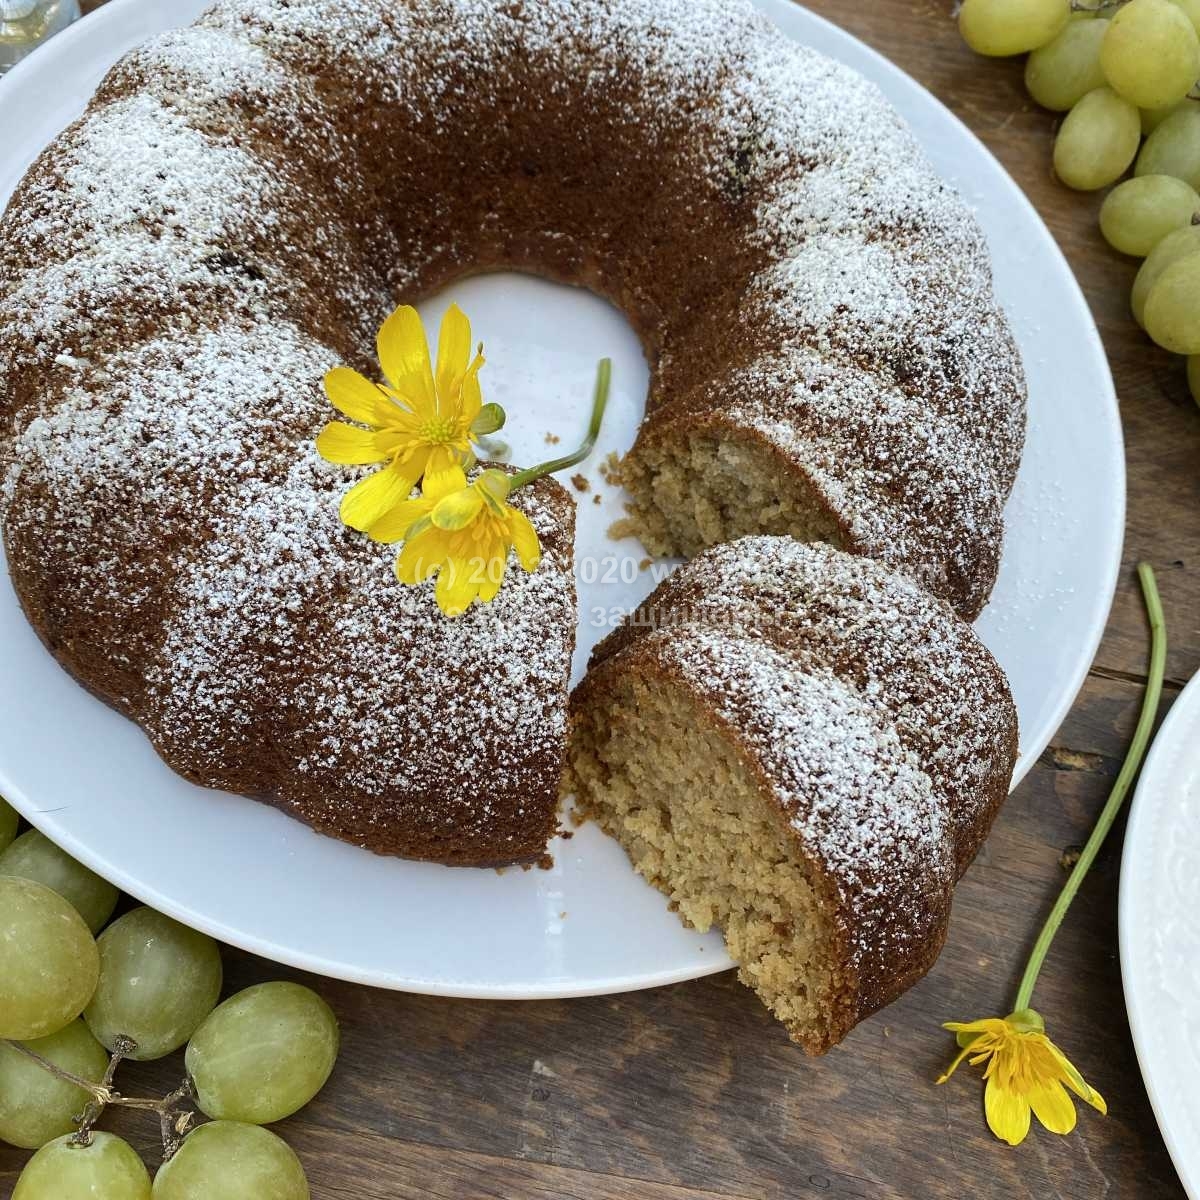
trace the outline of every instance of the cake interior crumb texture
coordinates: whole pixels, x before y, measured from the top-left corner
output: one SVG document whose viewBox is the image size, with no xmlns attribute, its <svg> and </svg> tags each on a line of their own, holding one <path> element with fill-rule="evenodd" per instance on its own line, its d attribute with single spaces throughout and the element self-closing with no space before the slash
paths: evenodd
<svg viewBox="0 0 1200 1200">
<path fill-rule="evenodd" d="M 836 1000 L 837 967 L 830 953 L 832 939 L 819 894 L 783 825 L 781 813 L 768 809 L 727 739 L 710 726 L 706 713 L 681 691 L 653 689 L 637 678 L 628 678 L 606 706 L 589 708 L 576 731 L 573 783 L 582 797 L 603 797 L 602 802 L 583 804 L 580 811 L 623 844 L 637 872 L 666 894 L 685 923 L 701 932 L 720 928 L 731 956 L 739 965 L 739 976 L 798 1040 L 825 1043 L 833 1032 L 827 1013 Z"/>
<path fill-rule="evenodd" d="M 838 523 L 802 477 L 784 472 L 770 449 L 734 439 L 694 434 L 688 438 L 646 448 L 641 455 L 622 464 L 622 480 L 635 496 L 626 530 L 636 534 L 652 554 L 693 557 L 703 549 L 748 534 L 788 534 L 801 540 L 842 545 Z"/>
</svg>

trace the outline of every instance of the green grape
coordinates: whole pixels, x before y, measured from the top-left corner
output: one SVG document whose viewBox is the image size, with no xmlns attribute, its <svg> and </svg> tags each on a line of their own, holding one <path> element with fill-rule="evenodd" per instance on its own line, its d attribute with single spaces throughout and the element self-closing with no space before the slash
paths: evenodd
<svg viewBox="0 0 1200 1200">
<path fill-rule="evenodd" d="M 1200 76 L 1200 37 L 1183 11 L 1168 0 L 1131 0 L 1109 22 L 1100 52 L 1101 63 L 1109 82 L 1118 93 L 1141 108 L 1159 108 L 1184 98 Z"/>
<path fill-rule="evenodd" d="M 95 991 L 99 969 L 99 956 L 94 938 L 75 909 L 61 896 L 38 882 L 15 877 L 0 876 L 0 1039 L 29 1040 L 53 1034 L 77 1018 Z"/>
<path fill-rule="evenodd" d="M 1140 115 L 1143 136 L 1150 136 L 1167 118 L 1184 109 L 1196 102 L 1186 99 L 1160 108 L 1140 110 Z"/>
<path fill-rule="evenodd" d="M 82 1112 L 90 1097 L 84 1090 L 56 1077 L 42 1066 L 5 1042 L 0 1042 L 0 1140 L 25 1149 L 35 1149 L 56 1138 L 74 1131 L 73 1118 Z M 25 1043 L 29 1049 L 71 1074 L 96 1082 L 101 1081 L 110 1058 L 81 1020 L 76 1020 L 55 1034 Z"/>
<path fill-rule="evenodd" d="M 1166 174 L 1183 180 L 1200 193 L 1200 104 L 1189 102 L 1185 107 L 1166 118 L 1147 139 L 1138 159 L 1135 175 Z"/>
<path fill-rule="evenodd" d="M 0 852 L 9 846 L 16 836 L 19 820 L 19 814 L 0 796 Z"/>
<path fill-rule="evenodd" d="M 1194 215 L 1200 214 L 1200 195 L 1184 182 L 1169 176 L 1149 175 L 1124 181 L 1106 197 L 1100 212 L 1100 224 L 1103 235 L 1114 248 L 1124 253 L 1140 257 L 1146 257 L 1164 237 L 1175 229 L 1189 225 Z"/>
<path fill-rule="evenodd" d="M 296 1155 L 280 1137 L 255 1125 L 223 1120 L 200 1126 L 188 1135 L 175 1155 L 159 1169 L 154 1181 L 153 1200 L 309 1200 L 310 1192 L 303 1169 Z"/>
<path fill-rule="evenodd" d="M 1100 48 L 1105 36 L 1107 23 L 1102 20 L 1068 24 L 1054 40 L 1030 54 L 1025 67 L 1025 85 L 1031 97 L 1043 107 L 1056 111 L 1068 111 L 1087 93 L 1106 85 L 1106 79 L 1100 63 Z"/>
<path fill-rule="evenodd" d="M 1196 403 L 1200 405 L 1200 354 L 1189 357 L 1187 369 L 1187 374 L 1189 386 L 1192 396 Z"/>
<path fill-rule="evenodd" d="M 1070 20 L 1070 0 L 964 0 L 958 18 L 960 33 L 968 45 L 978 53 L 989 56 L 1012 56 L 1034 50 L 1053 40 Z"/>
<path fill-rule="evenodd" d="M 1144 309 L 1145 330 L 1157 344 L 1174 353 L 1190 356 L 1200 354 L 1200 255 L 1192 254 L 1173 263 L 1164 270 L 1149 291 Z"/>
<path fill-rule="evenodd" d="M 42 883 L 61 895 L 75 907 L 95 935 L 111 916 L 119 897 L 118 889 L 73 859 L 37 830 L 30 830 L 14 841 L 8 849 L 0 853 L 0 875 L 18 876 Z"/>
<path fill-rule="evenodd" d="M 1123 175 L 1134 159 L 1140 143 L 1140 118 L 1136 107 L 1106 86 L 1090 92 L 1074 106 L 1061 125 L 1054 145 L 1054 167 L 1062 182 L 1077 190 L 1097 190 L 1114 182 Z"/>
<path fill-rule="evenodd" d="M 42 1147 L 29 1161 L 19 1177 L 11 1200 L 151 1200 L 152 1194 L 149 1173 L 133 1148 L 121 1138 L 106 1132 L 94 1132 L 89 1146 L 72 1145 L 69 1136 L 59 1138 Z"/>
<path fill-rule="evenodd" d="M 1190 225 L 1174 231 L 1161 240 L 1144 262 L 1135 279 L 1131 299 L 1132 312 L 1138 323 L 1144 327 L 1146 302 L 1151 289 L 1168 266 L 1181 259 L 1195 253 L 1200 253 L 1200 226 Z"/>
<path fill-rule="evenodd" d="M 186 1051 L 186 1068 L 195 1085 L 200 1107 L 209 1117 L 264 1124 L 283 1119 L 308 1103 L 326 1082 L 338 1054 L 339 1034 L 336 1018 L 326 1003 L 312 990 L 294 983 L 276 982 L 250 987 L 222 1003 L 194 1035 Z"/>
<path fill-rule="evenodd" d="M 1170 0 L 1170 2 L 1180 9 L 1187 17 L 1195 29 L 1200 33 L 1200 0 Z"/>
<path fill-rule="evenodd" d="M 139 1061 L 161 1058 L 184 1044 L 214 1008 L 219 997 L 223 975 L 219 947 L 210 937 L 192 930 L 151 909 L 143 907 L 127 913 L 109 927 L 99 938 L 100 970 L 98 987 L 83 1016 L 99 1041 L 112 1050 L 121 1035 L 133 1039 L 138 1047 L 126 1056 Z"/>
</svg>

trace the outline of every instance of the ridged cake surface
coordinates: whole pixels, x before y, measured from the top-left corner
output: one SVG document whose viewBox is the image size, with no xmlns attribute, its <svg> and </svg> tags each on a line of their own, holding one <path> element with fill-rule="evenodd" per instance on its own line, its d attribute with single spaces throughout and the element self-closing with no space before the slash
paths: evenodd
<svg viewBox="0 0 1200 1200">
<path fill-rule="evenodd" d="M 172 766 L 192 779 L 268 798 L 323 829 L 384 851 L 465 863 L 529 860 L 550 830 L 574 623 L 569 504 L 550 484 L 523 495 L 548 549 L 543 569 L 527 579 L 514 570 L 495 607 L 446 624 L 428 592 L 395 584 L 387 554 L 337 526 L 337 501 L 356 475 L 316 460 L 311 440 L 328 415 L 319 377 L 337 361 L 373 373 L 372 336 L 388 311 L 467 273 L 511 267 L 590 287 L 618 302 L 642 337 L 655 368 L 647 417 L 628 474 L 636 508 L 652 511 L 651 450 L 701 438 L 737 480 L 769 463 L 768 488 L 803 492 L 828 522 L 831 539 L 909 570 L 970 615 L 984 603 L 996 571 L 1003 504 L 1019 460 L 1024 421 L 1019 363 L 991 294 L 985 242 L 961 200 L 935 177 L 910 133 L 874 88 L 849 70 L 789 41 L 739 0 L 221 0 L 196 25 L 155 38 L 114 67 L 86 112 L 32 167 L 0 224 L 0 358 L 4 531 L 11 572 L 24 607 L 48 646 L 86 685 L 140 722 Z"/>
</svg>

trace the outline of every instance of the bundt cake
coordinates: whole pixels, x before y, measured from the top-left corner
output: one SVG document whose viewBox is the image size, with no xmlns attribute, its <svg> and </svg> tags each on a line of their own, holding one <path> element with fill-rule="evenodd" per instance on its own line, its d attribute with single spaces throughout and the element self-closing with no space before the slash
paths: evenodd
<svg viewBox="0 0 1200 1200">
<path fill-rule="evenodd" d="M 741 975 L 805 1048 L 818 1054 L 841 1039 L 857 1021 L 894 999 L 932 966 L 945 937 L 953 884 L 977 851 L 1009 786 L 1017 748 L 1016 714 L 1004 674 L 971 629 L 943 602 L 878 562 L 785 537 L 750 536 L 706 550 L 658 587 L 627 624 L 602 641 L 572 699 L 572 730 L 566 788 L 575 792 L 580 816 L 593 818 L 623 845 L 637 870 L 666 894 L 685 921 L 700 930 L 720 927 Z"/>
<path fill-rule="evenodd" d="M 468 273 L 511 268 L 590 287 L 623 307 L 654 365 L 647 420 L 624 469 L 638 531 L 652 550 L 694 553 L 707 543 L 757 531 L 823 539 L 905 570 L 970 617 L 985 603 L 997 570 L 1003 505 L 1021 453 L 1024 387 L 1012 339 L 992 298 L 985 242 L 963 202 L 933 174 L 912 135 L 870 83 L 783 36 L 743 0 L 219 0 L 196 25 L 155 38 L 112 69 L 86 113 L 35 162 L 0 223 L 0 458 L 4 536 L 18 597 L 48 647 L 84 684 L 142 725 L 166 760 L 189 779 L 267 799 L 325 831 L 384 852 L 465 864 L 532 860 L 543 853 L 565 733 L 566 677 L 574 633 L 570 506 L 552 483 L 522 495 L 548 551 L 534 576 L 511 575 L 493 606 L 447 623 L 426 591 L 396 585 L 388 553 L 337 525 L 337 502 L 356 475 L 317 460 L 311 441 L 328 416 L 319 378 L 336 361 L 370 372 L 373 334 L 390 309 Z"/>
</svg>

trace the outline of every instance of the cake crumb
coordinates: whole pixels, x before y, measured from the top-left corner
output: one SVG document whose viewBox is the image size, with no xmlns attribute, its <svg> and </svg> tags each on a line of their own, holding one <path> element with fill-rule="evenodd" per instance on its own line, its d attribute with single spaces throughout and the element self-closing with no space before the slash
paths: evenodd
<svg viewBox="0 0 1200 1200">
<path fill-rule="evenodd" d="M 557 445 L 561 440 L 559 436 L 547 431 L 544 441 L 548 445 Z"/>
<path fill-rule="evenodd" d="M 581 493 L 587 493 L 590 489 L 590 484 L 588 479 L 581 473 L 577 473 L 571 477 L 571 482 L 576 489 Z"/>
<path fill-rule="evenodd" d="M 599 493 L 595 493 L 593 500 L 594 505 L 600 505 L 602 502 L 602 495 Z"/>
<path fill-rule="evenodd" d="M 615 451 L 610 451 L 599 467 L 599 472 L 605 483 L 616 484 L 620 482 L 620 459 Z"/>
<path fill-rule="evenodd" d="M 637 533 L 637 527 L 634 521 L 628 517 L 624 517 L 613 523 L 607 530 L 607 536 L 612 540 L 622 540 L 628 537 L 635 537 Z"/>
<path fill-rule="evenodd" d="M 653 563 L 653 559 L 646 557 L 641 559 L 638 565 L 639 571 L 643 572 L 651 567 Z"/>
</svg>

